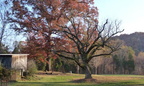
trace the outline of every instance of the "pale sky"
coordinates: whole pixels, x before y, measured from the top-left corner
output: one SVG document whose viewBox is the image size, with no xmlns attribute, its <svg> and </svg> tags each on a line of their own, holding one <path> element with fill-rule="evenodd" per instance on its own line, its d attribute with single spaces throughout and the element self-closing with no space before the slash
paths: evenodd
<svg viewBox="0 0 144 86">
<path fill-rule="evenodd" d="M 127 33 L 128 34 L 136 32 L 144 32 L 144 0 L 94 0 L 95 2 L 95 6 L 97 6 L 99 13 L 99 22 L 103 22 L 106 19 L 114 20 L 118 20 L 122 21 L 121 28 L 125 30 L 123 33 Z"/>
</svg>

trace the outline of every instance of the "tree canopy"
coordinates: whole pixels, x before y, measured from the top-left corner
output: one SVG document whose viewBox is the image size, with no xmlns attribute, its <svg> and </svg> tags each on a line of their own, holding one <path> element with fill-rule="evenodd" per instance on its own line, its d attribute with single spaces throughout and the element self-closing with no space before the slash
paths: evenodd
<svg viewBox="0 0 144 86">
<path fill-rule="evenodd" d="M 48 62 L 49 58 L 53 57 L 54 58 L 59 57 L 57 56 L 61 57 L 75 61 L 85 72 L 86 75 L 85 78 L 92 78 L 91 73 L 89 67 L 89 63 L 91 59 L 96 57 L 109 55 L 111 54 L 118 49 L 119 45 L 115 45 L 110 39 L 117 34 L 121 32 L 122 32 L 119 28 L 119 22 L 109 23 L 108 20 L 100 27 L 98 24 L 98 11 L 97 7 L 94 6 L 94 1 L 92 0 L 12 0 L 11 11 L 8 12 L 9 16 L 9 21 L 11 25 L 11 26 L 15 31 L 28 33 L 27 34 L 28 38 L 26 43 L 27 47 L 26 51 L 31 53 L 31 57 L 39 56 L 43 55 L 45 60 Z"/>
</svg>

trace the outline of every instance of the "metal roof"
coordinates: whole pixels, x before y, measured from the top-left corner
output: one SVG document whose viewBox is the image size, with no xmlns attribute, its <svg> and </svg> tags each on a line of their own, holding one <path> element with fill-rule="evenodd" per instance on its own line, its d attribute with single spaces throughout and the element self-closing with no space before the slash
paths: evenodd
<svg viewBox="0 0 144 86">
<path fill-rule="evenodd" d="M 0 54 L 0 56 L 3 55 L 14 55 L 18 56 L 23 55 L 30 55 L 28 54 Z"/>
</svg>

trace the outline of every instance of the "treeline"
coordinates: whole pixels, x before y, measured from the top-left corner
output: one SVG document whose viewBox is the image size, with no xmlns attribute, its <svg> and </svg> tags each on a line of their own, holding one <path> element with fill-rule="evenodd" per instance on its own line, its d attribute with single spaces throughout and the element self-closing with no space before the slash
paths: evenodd
<svg viewBox="0 0 144 86">
<path fill-rule="evenodd" d="M 90 67 L 93 74 L 138 74 L 143 75 L 144 73 L 144 52 L 138 52 L 138 54 L 136 54 L 136 52 L 132 47 L 128 46 L 127 46 L 125 42 L 121 40 L 114 40 L 115 42 L 121 44 L 119 50 L 113 53 L 112 55 L 108 56 L 102 56 L 95 58 L 92 59 L 90 63 Z M 42 56 L 35 59 L 34 59 L 36 63 L 38 70 L 44 70 L 45 72 L 46 67 L 50 67 L 49 70 L 50 71 L 57 71 L 65 73 L 67 72 L 80 73 L 84 73 L 80 67 L 74 62 L 67 59 L 61 58 L 51 58 L 49 64 L 50 65 L 46 65 L 46 62 L 39 59 L 43 58 L 43 56 Z M 23 53 L 24 50 L 23 50 L 25 46 L 25 42 L 17 42 L 16 44 L 15 42 L 15 47 L 13 51 L 11 52 L 8 51 L 8 47 L 1 43 L 0 52 L 4 54 L 7 53 Z M 106 49 L 103 51 L 100 52 L 104 52 Z M 99 53 L 98 51 L 97 53 Z"/>
<path fill-rule="evenodd" d="M 104 56 L 106 57 L 102 56 L 97 58 L 93 58 L 91 62 L 90 63 L 90 67 L 93 74 L 138 74 L 143 75 L 144 73 L 144 52 L 139 52 L 138 55 L 136 55 L 134 50 L 130 47 L 125 45 L 121 45 L 120 49 L 116 52 L 110 56 Z M 71 62 L 63 62 L 66 60 L 61 60 L 64 65 L 63 64 L 60 68 L 59 71 L 61 71 L 62 70 L 61 67 L 62 69 L 63 67 L 63 71 L 67 72 L 71 71 L 75 73 L 84 73 L 77 65 Z"/>
<path fill-rule="evenodd" d="M 114 37 L 117 39 L 123 40 L 125 43 L 125 45 L 132 47 L 136 54 L 137 56 L 138 54 L 138 53 L 142 51 L 143 53 L 144 51 L 144 39 L 143 41 L 144 36 L 144 32 L 134 32 L 136 33 L 128 34 L 123 34 L 119 36 Z"/>
<path fill-rule="evenodd" d="M 111 55 L 109 56 L 102 56 L 95 58 L 92 59 L 90 63 L 90 67 L 93 74 L 136 74 L 143 75 L 144 73 L 144 52 L 139 52 L 137 56 L 133 48 L 129 46 L 128 46 L 123 43 L 120 47 L 120 49 Z M 72 71 L 74 73 L 84 73 L 79 66 L 75 64 L 75 63 L 65 59 L 56 59 L 53 63 L 54 67 L 53 65 L 53 70 L 63 72 L 68 72 Z M 123 42 L 122 40 L 121 42 Z M 58 65 L 59 63 L 59 67 Z"/>
<path fill-rule="evenodd" d="M 124 41 L 118 40 L 114 40 L 117 42 L 121 43 L 119 50 L 112 54 L 113 55 L 107 56 L 102 56 L 95 58 L 92 59 L 90 63 L 90 67 L 92 72 L 92 74 L 136 74 L 143 75 L 144 73 L 144 52 L 139 52 L 137 56 L 133 48 L 129 46 L 125 45 Z M 52 59 L 52 69 L 50 70 L 54 71 L 65 72 L 63 73 L 67 72 L 80 73 L 84 73 L 81 68 L 72 61 L 62 58 L 58 58 L 56 59 Z M 41 70 L 44 70 L 45 68 L 45 64 L 40 62 L 41 61 L 37 61 L 38 68 Z M 43 65 L 43 69 L 42 67 Z"/>
<path fill-rule="evenodd" d="M 134 32 L 136 33 L 128 34 L 123 34 L 119 36 L 115 36 L 114 39 L 117 40 L 117 39 L 121 40 L 121 44 L 122 43 L 120 48 L 117 52 L 113 53 L 111 57 L 103 57 L 95 58 L 92 60 L 91 65 L 92 73 L 97 74 L 138 74 L 143 75 L 144 73 L 144 44 L 143 46 L 144 42 L 143 40 L 144 36 L 144 33 L 142 32 Z"/>
</svg>

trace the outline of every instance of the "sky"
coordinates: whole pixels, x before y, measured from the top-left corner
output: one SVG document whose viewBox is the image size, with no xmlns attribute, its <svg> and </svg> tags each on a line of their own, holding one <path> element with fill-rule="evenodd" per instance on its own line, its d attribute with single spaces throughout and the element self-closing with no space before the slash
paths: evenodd
<svg viewBox="0 0 144 86">
<path fill-rule="evenodd" d="M 121 29 L 124 29 L 124 33 L 123 31 L 122 34 L 130 34 L 136 32 L 144 32 L 144 0 L 94 0 L 95 2 L 95 6 L 97 6 L 99 14 L 99 21 L 100 23 L 105 21 L 106 19 L 113 20 L 111 21 L 117 20 L 121 21 Z"/>
</svg>

